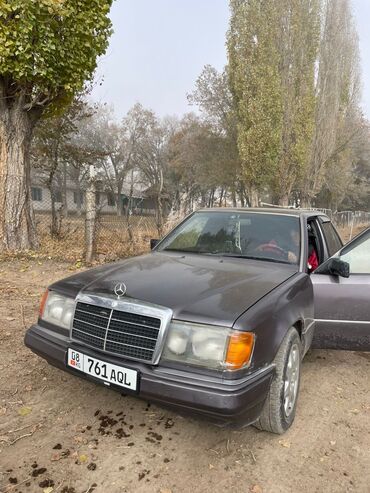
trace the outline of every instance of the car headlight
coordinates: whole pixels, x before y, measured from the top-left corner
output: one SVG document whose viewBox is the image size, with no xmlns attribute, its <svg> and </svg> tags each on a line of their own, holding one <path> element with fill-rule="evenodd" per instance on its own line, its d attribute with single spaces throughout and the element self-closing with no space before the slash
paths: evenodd
<svg viewBox="0 0 370 493">
<path fill-rule="evenodd" d="M 46 291 L 42 299 L 40 307 L 40 313 L 39 315 L 41 319 L 63 328 L 69 329 L 73 316 L 75 304 L 75 300 L 52 291 Z"/>
<path fill-rule="evenodd" d="M 248 366 L 250 362 L 254 346 L 255 335 L 250 332 L 243 332 L 224 327 L 190 323 L 178 321 L 173 321 L 170 325 L 163 353 L 162 358 L 166 360 L 176 361 L 191 365 L 203 366 L 212 369 L 235 370 Z"/>
</svg>

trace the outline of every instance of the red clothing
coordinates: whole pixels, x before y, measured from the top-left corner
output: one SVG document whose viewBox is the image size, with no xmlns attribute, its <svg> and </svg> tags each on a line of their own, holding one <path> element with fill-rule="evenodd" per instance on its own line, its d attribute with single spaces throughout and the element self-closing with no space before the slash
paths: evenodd
<svg viewBox="0 0 370 493">
<path fill-rule="evenodd" d="M 308 262 L 308 268 L 312 271 L 313 271 L 317 268 L 319 264 L 316 252 L 314 248 L 313 247 L 311 254 L 309 255 Z"/>
</svg>

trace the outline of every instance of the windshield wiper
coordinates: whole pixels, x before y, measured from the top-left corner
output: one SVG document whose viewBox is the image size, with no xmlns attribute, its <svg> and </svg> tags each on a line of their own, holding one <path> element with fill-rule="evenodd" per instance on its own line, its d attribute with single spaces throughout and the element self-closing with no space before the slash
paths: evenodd
<svg viewBox="0 0 370 493">
<path fill-rule="evenodd" d="M 284 260 L 280 260 L 267 257 L 254 256 L 230 253 L 217 251 L 213 252 L 204 252 L 197 250 L 170 248 L 166 248 L 160 251 L 178 252 L 183 253 L 193 253 L 202 255 L 215 256 L 234 258 L 241 258 L 246 259 L 266 261 L 274 263 L 280 263 L 292 265 L 291 262 Z"/>
<path fill-rule="evenodd" d="M 217 254 L 223 257 L 239 258 L 257 260 L 267 261 L 269 262 L 278 263 L 291 264 L 291 262 L 284 260 L 280 260 L 267 257 L 254 256 L 238 254 L 226 253 L 227 252 L 223 253 L 219 253 Z"/>
<path fill-rule="evenodd" d="M 173 252 L 188 253 L 192 253 L 206 255 L 210 255 L 210 253 L 208 252 L 204 252 L 197 250 L 185 249 L 169 248 L 165 248 L 159 251 L 163 252 L 167 251 L 169 252 Z"/>
<path fill-rule="evenodd" d="M 164 251 L 176 252 L 189 253 L 198 253 L 195 251 L 185 249 L 171 248 L 164 248 L 164 249 L 160 251 Z"/>
</svg>

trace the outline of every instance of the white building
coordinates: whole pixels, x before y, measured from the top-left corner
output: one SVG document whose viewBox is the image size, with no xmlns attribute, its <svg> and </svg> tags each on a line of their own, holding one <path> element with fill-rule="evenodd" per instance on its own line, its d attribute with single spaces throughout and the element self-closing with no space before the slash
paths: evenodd
<svg viewBox="0 0 370 493">
<path fill-rule="evenodd" d="M 134 189 L 132 195 L 130 193 L 130 185 L 124 184 L 120 198 L 121 202 L 121 211 L 124 211 L 128 205 L 133 214 L 154 215 L 155 211 L 153 201 L 145 196 L 145 192 Z M 32 181 L 31 191 L 32 197 L 33 207 L 36 213 L 46 213 L 50 212 L 52 203 L 50 191 L 42 180 L 34 177 Z M 68 180 L 66 188 L 66 202 L 68 214 L 79 214 L 84 212 L 85 208 L 85 190 L 79 186 Z M 98 184 L 96 194 L 96 206 L 99 213 L 106 214 L 117 214 L 117 194 L 107 190 Z M 63 198 L 62 189 L 54 189 L 55 209 L 60 211 L 63 207 Z M 132 198 L 129 200 L 130 194 Z"/>
</svg>

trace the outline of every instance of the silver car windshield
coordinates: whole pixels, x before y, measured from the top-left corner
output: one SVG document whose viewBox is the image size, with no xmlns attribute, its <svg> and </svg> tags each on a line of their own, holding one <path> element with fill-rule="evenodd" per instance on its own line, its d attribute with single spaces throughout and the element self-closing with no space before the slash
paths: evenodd
<svg viewBox="0 0 370 493">
<path fill-rule="evenodd" d="M 191 216 L 164 239 L 158 247 L 158 251 L 174 251 L 213 255 L 247 258 L 294 264 L 299 264 L 301 238 L 299 217 L 279 214 L 273 214 L 238 212 L 211 212 L 203 211 L 195 213 Z"/>
</svg>

